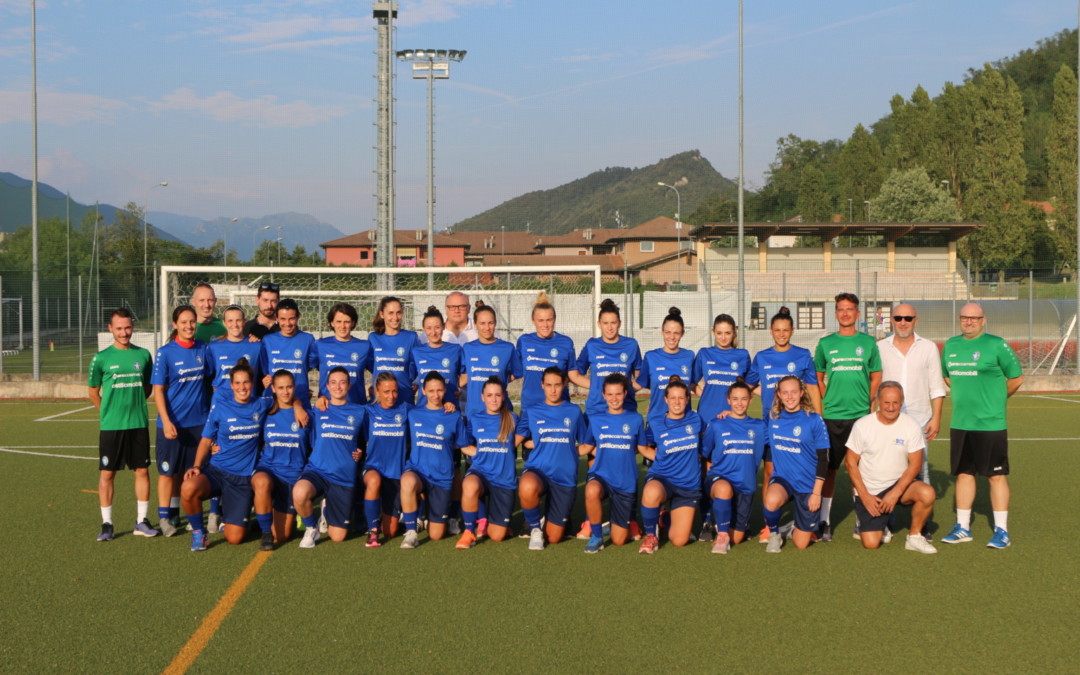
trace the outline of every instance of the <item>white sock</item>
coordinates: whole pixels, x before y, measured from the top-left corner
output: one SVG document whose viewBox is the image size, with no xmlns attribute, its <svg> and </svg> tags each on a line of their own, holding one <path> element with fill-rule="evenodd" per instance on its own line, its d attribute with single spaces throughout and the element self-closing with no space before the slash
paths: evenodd
<svg viewBox="0 0 1080 675">
<path fill-rule="evenodd" d="M 149 501 L 137 501 L 137 523 L 141 523 L 147 517 L 149 506 Z"/>
<path fill-rule="evenodd" d="M 971 509 L 957 509 L 957 522 L 964 530 L 970 530 L 971 514 Z"/>
<path fill-rule="evenodd" d="M 819 520 L 831 524 L 831 509 L 833 498 L 828 498 L 822 497 Z"/>
<path fill-rule="evenodd" d="M 100 507 L 102 520 L 102 523 L 112 523 L 112 506 L 111 506 Z"/>
<path fill-rule="evenodd" d="M 180 497 L 171 497 L 170 502 L 170 508 L 179 508 L 181 504 Z"/>
<path fill-rule="evenodd" d="M 1007 523 L 1008 511 L 993 511 L 993 516 L 995 527 L 1000 528 L 1003 530 L 1007 531 Z"/>
</svg>

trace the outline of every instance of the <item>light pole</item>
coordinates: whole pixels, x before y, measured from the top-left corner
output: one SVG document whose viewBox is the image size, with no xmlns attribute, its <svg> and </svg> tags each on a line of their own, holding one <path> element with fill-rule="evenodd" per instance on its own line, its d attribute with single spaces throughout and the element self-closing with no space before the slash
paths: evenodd
<svg viewBox="0 0 1080 675">
<path fill-rule="evenodd" d="M 450 61 L 461 61 L 466 55 L 466 51 L 422 49 L 396 51 L 398 60 L 411 62 L 412 66 L 413 79 L 426 79 L 428 88 L 428 149 L 428 174 L 427 197 L 428 202 L 427 225 L 428 234 L 427 249 L 427 265 L 434 268 L 434 211 L 435 199 L 434 164 L 434 91 L 433 84 L 435 79 L 449 79 Z M 428 290 L 432 290 L 434 285 L 433 274 L 427 273 Z"/>
<path fill-rule="evenodd" d="M 255 243 L 255 238 L 259 232 L 269 229 L 272 226 L 266 225 L 253 231 L 252 236 L 252 265 L 256 264 L 256 253 L 257 251 Z"/>
<path fill-rule="evenodd" d="M 227 223 L 223 227 L 223 266 L 227 266 L 227 230 L 229 223 L 234 223 L 238 222 L 238 218 L 234 217 Z"/>
<path fill-rule="evenodd" d="M 281 242 L 283 238 L 284 237 L 278 237 L 274 240 L 277 242 L 278 246 L 278 266 L 280 266 L 281 262 Z"/>
<path fill-rule="evenodd" d="M 677 284 L 681 287 L 682 283 L 681 278 L 681 262 L 682 258 L 681 237 L 681 222 L 680 218 L 681 208 L 681 197 L 677 188 L 663 182 L 658 182 L 658 185 L 673 190 L 677 198 L 677 208 L 675 213 L 677 237 L 678 244 L 677 247 Z"/>
<path fill-rule="evenodd" d="M 853 222 L 853 199 L 851 198 L 846 199 L 849 203 L 849 223 Z"/>
<path fill-rule="evenodd" d="M 147 189 L 145 193 L 143 209 L 143 236 L 144 270 L 143 289 L 148 288 L 148 273 L 147 220 L 148 202 L 150 193 L 154 188 L 161 187 L 166 187 L 169 185 L 168 181 L 162 181 Z M 150 300 L 148 297 L 147 306 L 147 315 L 149 318 L 150 306 Z"/>
<path fill-rule="evenodd" d="M 866 220 L 869 224 L 870 220 L 870 200 L 864 200 L 865 211 L 866 215 Z M 871 237 L 869 234 L 867 237 L 867 247 L 869 248 L 871 245 Z"/>
</svg>

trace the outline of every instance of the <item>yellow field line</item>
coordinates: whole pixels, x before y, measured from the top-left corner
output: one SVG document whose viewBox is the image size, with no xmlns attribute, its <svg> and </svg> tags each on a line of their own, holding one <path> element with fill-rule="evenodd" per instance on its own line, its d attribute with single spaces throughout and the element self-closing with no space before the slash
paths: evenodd
<svg viewBox="0 0 1080 675">
<path fill-rule="evenodd" d="M 166 675 L 180 675 L 188 670 L 204 649 L 271 554 L 269 551 L 259 551 L 233 583 L 171 662 L 162 672 Z"/>
<path fill-rule="evenodd" d="M 98 490 L 82 489 L 81 492 L 93 494 L 99 494 Z"/>
</svg>

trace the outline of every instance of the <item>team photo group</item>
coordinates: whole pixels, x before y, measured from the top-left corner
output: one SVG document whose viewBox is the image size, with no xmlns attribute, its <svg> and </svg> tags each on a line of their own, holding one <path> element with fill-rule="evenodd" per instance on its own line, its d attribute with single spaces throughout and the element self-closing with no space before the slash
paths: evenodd
<svg viewBox="0 0 1080 675">
<path fill-rule="evenodd" d="M 272 282 L 259 285 L 254 317 L 236 304 L 219 310 L 213 287 L 203 283 L 171 314 L 172 334 L 155 355 L 133 343 L 134 317 L 124 307 L 113 311 L 106 324 L 114 342 L 95 356 L 89 367 L 89 397 L 100 413 L 99 495 L 102 521 L 98 542 L 115 538 L 112 507 L 116 471 L 133 470 L 137 513 L 132 534 L 150 538 L 191 530 L 191 551 L 206 550 L 211 532 L 241 545 L 254 515 L 264 551 L 299 537 L 299 548 L 313 548 L 323 536 L 336 543 L 362 532 L 370 549 L 398 540 L 402 549 L 454 536 L 459 550 L 512 537 L 511 518 L 519 506 L 529 550 L 540 550 L 577 534 L 588 554 L 640 540 L 639 553 L 706 540 L 717 555 L 756 538 L 770 554 L 834 539 L 833 500 L 851 500 L 855 516 L 851 533 L 869 550 L 891 541 L 901 506 L 910 511 L 906 550 L 935 554 L 931 523 L 937 495 L 930 481 L 926 447 L 942 432 L 944 397 L 951 396 L 949 472 L 955 481 L 955 517 L 941 543 L 972 543 L 976 476 L 988 479 L 993 527 L 983 539 L 994 550 L 1010 547 L 1006 404 L 1023 382 L 1021 363 L 1004 339 L 988 334 L 982 306 L 969 302 L 959 311 L 960 334 L 939 345 L 917 334 L 917 307 L 903 301 L 891 309 L 891 334 L 881 341 L 859 331 L 860 299 L 848 292 L 835 296 L 836 332 L 819 339 L 814 353 L 793 343 L 794 319 L 784 307 L 768 322 L 773 345 L 752 355 L 740 346 L 736 319 L 724 313 L 712 320 L 712 345 L 695 352 L 680 346 L 686 329 L 679 308 L 672 307 L 660 325 L 662 346 L 642 354 L 637 341 L 622 334 L 620 308 L 608 298 L 598 308 L 599 335 L 580 345 L 556 331 L 556 306 L 541 292 L 530 312 L 534 331 L 521 334 L 515 344 L 497 337 L 496 310 L 457 291 L 423 314 L 420 333 L 403 327 L 406 302 L 388 295 L 379 301 L 366 339 L 357 339 L 358 310 L 343 301 L 304 321 L 330 333 L 321 340 L 301 329 L 301 307 Z M 150 523 L 151 463 L 157 472 L 157 528 Z M 147 399 L 157 410 L 153 459 Z M 852 488 L 837 494 L 837 472 L 846 470 Z M 585 518 L 579 525 L 570 521 L 577 501 L 583 498 Z M 520 401 L 511 402 L 506 386 L 520 379 Z M 587 394 L 582 406 L 570 400 L 570 384 Z M 764 529 L 748 531 L 755 511 L 764 518 Z M 761 419 L 748 414 L 754 396 L 761 400 Z M 579 492 L 582 457 L 587 465 Z"/>
</svg>

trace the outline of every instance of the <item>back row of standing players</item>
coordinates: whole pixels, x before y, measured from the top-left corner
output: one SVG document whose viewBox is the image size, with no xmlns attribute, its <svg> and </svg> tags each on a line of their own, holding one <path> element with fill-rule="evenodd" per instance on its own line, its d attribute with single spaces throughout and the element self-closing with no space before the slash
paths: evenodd
<svg viewBox="0 0 1080 675">
<path fill-rule="evenodd" d="M 380 301 L 368 340 L 352 337 L 358 314 L 349 304 L 334 305 L 326 319 L 334 334 L 320 341 L 299 329 L 300 312 L 294 300 L 277 300 L 278 288 L 266 283 L 259 291 L 259 316 L 245 324 L 242 308 L 229 306 L 224 313 L 224 336 L 205 344 L 195 338 L 201 323 L 193 307 L 174 310 L 175 338 L 158 352 L 151 381 L 158 406 L 159 519 L 168 534 L 172 515 L 161 502 L 179 492 L 178 474 L 192 482 L 183 495 L 190 522 L 201 519 L 201 497 L 226 493 L 225 523 L 239 529 L 238 542 L 250 507 L 225 482 L 270 473 L 278 527 L 255 504 L 266 547 L 289 536 L 294 507 L 309 526 L 301 546 L 313 546 L 319 530 L 311 526 L 310 500 L 323 494 L 331 538 L 343 540 L 362 490 L 369 547 L 394 534 L 400 517 L 406 529 L 403 547 L 415 547 L 420 493 L 426 497 L 431 538 L 440 538 L 457 517 L 462 482 L 455 451 L 475 457 L 464 475 L 464 533 L 458 547 L 469 548 L 491 523 L 490 538 L 504 538 L 516 487 L 534 549 L 561 540 L 576 496 L 578 453 L 592 455 L 586 493 L 590 553 L 603 547 L 599 500 L 610 498 L 612 541 L 623 544 L 636 524 L 637 452 L 652 461 L 640 507 L 646 530 L 642 552 L 656 551 L 660 505 L 671 503 L 669 539 L 678 546 L 687 543 L 704 486 L 714 500 L 703 516 L 720 524 L 714 551 L 726 552 L 731 528 L 735 543 L 744 538 L 758 467 L 768 449 L 769 428 L 745 416 L 752 389 L 761 393 L 763 410 L 771 411 L 772 437 L 795 441 L 774 464 L 784 492 L 776 508 L 793 499 L 796 503 L 796 544 L 805 546 L 811 533 L 830 539 L 829 512 L 836 470 L 843 461 L 853 422 L 868 413 L 880 379 L 880 358 L 875 340 L 852 330 L 858 315 L 858 299 L 844 293 L 836 299 L 841 332 L 821 340 L 816 356 L 790 343 L 793 325 L 785 308 L 771 320 L 774 345 L 753 357 L 738 346 L 734 319 L 720 314 L 713 324 L 716 345 L 694 353 L 679 346 L 685 328 L 675 307 L 661 324 L 664 346 L 642 356 L 635 340 L 621 335 L 619 309 L 608 299 L 599 313 L 600 338 L 591 338 L 578 354 L 570 338 L 555 332 L 555 307 L 541 294 L 531 314 L 537 332 L 523 335 L 515 345 L 495 337 L 496 312 L 479 304 L 468 322 L 468 298 L 457 292 L 447 298 L 448 321 L 432 306 L 423 318 L 424 343 L 416 333 L 401 328 L 404 304 L 391 296 Z M 255 443 L 218 432 L 239 419 L 232 403 L 247 405 L 232 389 L 233 369 L 241 357 L 256 366 L 253 385 L 264 387 L 264 406 L 252 416 L 301 408 L 313 411 L 311 442 L 354 439 L 337 451 L 355 463 L 329 462 L 309 476 L 300 460 L 279 476 L 256 454 L 274 446 L 267 428 Z M 201 480 L 207 452 L 199 452 L 200 437 L 222 448 L 209 465 L 243 454 L 240 473 Z M 503 383 L 523 378 L 520 418 L 509 412 Z M 569 401 L 568 381 L 589 390 L 584 413 Z M 635 391 L 652 390 L 645 419 L 636 414 Z M 513 457 L 522 442 L 527 463 L 519 481 L 514 474 Z M 773 401 L 779 382 L 792 381 L 790 401 Z M 307 376 L 309 369 L 320 372 L 314 410 Z M 330 382 L 335 371 L 348 382 L 337 397 Z M 277 377 L 289 380 L 290 396 L 277 396 Z M 196 526 L 194 548 L 205 547 L 205 532 Z M 688 409 L 692 392 L 701 395 L 697 412 Z M 294 417 L 289 424 L 295 437 L 305 436 Z M 213 382 L 213 405 L 202 383 Z M 828 387 L 817 386 L 821 374 L 827 374 Z M 365 386 L 365 372 L 371 374 L 372 390 Z M 705 457 L 704 485 L 699 454 Z M 465 421 L 454 411 L 460 401 Z M 484 461 L 502 454 L 502 463 Z M 823 390 L 826 424 L 821 421 Z M 819 461 L 827 450 L 827 470 Z M 546 514 L 538 507 L 546 495 Z"/>
</svg>

